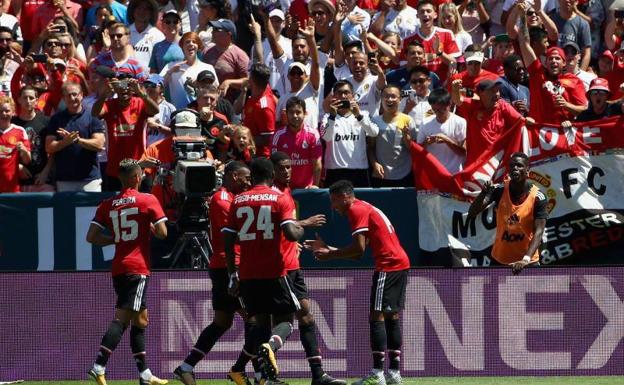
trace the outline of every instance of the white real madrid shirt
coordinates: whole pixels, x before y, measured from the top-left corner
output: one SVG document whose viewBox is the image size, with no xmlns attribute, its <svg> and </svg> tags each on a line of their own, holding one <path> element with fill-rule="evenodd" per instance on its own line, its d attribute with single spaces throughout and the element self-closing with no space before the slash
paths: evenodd
<svg viewBox="0 0 624 385">
<path fill-rule="evenodd" d="M 290 92 L 280 97 L 277 104 L 276 112 L 276 121 L 279 121 L 281 117 L 281 111 L 286 109 L 286 104 L 289 98 L 296 96 L 303 100 L 306 106 L 306 115 L 304 121 L 310 128 L 318 129 L 319 119 L 319 92 L 314 90 L 309 80 L 298 92 Z"/>
<path fill-rule="evenodd" d="M 138 32 L 134 23 L 129 27 L 130 31 L 130 43 L 133 47 L 135 51 L 134 57 L 139 61 L 141 65 L 145 70 L 149 70 L 149 64 L 154 45 L 159 42 L 165 39 L 165 37 L 163 33 L 155 27 L 150 25 L 144 30 L 142 32 Z"/>
<path fill-rule="evenodd" d="M 362 118 L 359 122 L 352 113 L 346 116 L 336 115 L 335 120 L 329 119 L 329 114 L 325 114 L 321 128 L 321 134 L 326 143 L 324 158 L 324 164 L 326 169 L 368 169 L 368 160 L 366 148 L 366 137 L 374 137 L 378 135 L 379 131 L 378 126 L 371 121 L 367 112 L 362 110 Z"/>
<path fill-rule="evenodd" d="M 379 110 L 381 97 L 381 91 L 377 89 L 376 85 L 377 77 L 369 73 L 368 73 L 362 82 L 357 82 L 353 77 L 353 75 L 345 79 L 349 81 L 353 86 L 354 96 L 362 112 L 363 111 L 367 111 L 370 117 L 377 115 Z"/>
</svg>

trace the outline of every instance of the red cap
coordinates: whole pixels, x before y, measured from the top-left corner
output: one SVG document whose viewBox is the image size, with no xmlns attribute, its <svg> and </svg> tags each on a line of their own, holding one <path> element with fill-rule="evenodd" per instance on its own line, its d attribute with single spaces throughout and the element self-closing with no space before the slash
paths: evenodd
<svg viewBox="0 0 624 385">
<path fill-rule="evenodd" d="M 550 48 L 546 51 L 546 55 L 547 57 L 551 56 L 555 54 L 559 55 L 562 59 L 565 59 L 566 57 L 564 50 L 562 48 L 558 47 L 555 46 Z"/>
<path fill-rule="evenodd" d="M 603 78 L 596 78 L 591 81 L 590 86 L 587 92 L 589 93 L 590 92 L 595 90 L 600 91 L 604 91 L 610 94 L 609 81 Z"/>
<path fill-rule="evenodd" d="M 605 57 L 611 60 L 612 62 L 615 59 L 613 53 L 609 50 L 608 49 L 604 51 L 603 52 L 600 57 Z"/>
</svg>

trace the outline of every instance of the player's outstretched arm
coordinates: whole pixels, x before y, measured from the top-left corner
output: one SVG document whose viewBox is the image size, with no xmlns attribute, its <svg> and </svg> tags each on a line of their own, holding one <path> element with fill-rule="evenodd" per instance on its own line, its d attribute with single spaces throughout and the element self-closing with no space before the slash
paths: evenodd
<svg viewBox="0 0 624 385">
<path fill-rule="evenodd" d="M 353 240 L 350 245 L 342 248 L 337 248 L 327 245 L 317 233 L 315 240 L 308 240 L 304 241 L 304 247 L 308 250 L 312 251 L 316 259 L 320 261 L 324 261 L 334 259 L 348 259 L 357 260 L 362 256 L 366 247 L 366 238 L 364 234 L 358 233 L 353 236 Z"/>
<path fill-rule="evenodd" d="M 304 228 L 299 224 L 295 222 L 288 222 L 281 226 L 285 236 L 287 240 L 297 242 L 303 237 L 304 233 Z"/>
<path fill-rule="evenodd" d="M 319 227 L 323 226 L 326 222 L 326 218 L 324 214 L 318 214 L 312 216 L 308 218 L 297 221 L 297 224 L 305 228 L 306 227 Z"/>
<path fill-rule="evenodd" d="M 483 188 L 480 193 L 477 197 L 471 204 L 468 211 L 468 218 L 473 218 L 486 208 L 491 202 L 491 195 L 494 190 L 493 185 L 492 187 L 491 181 L 486 181 L 483 186 Z"/>
<path fill-rule="evenodd" d="M 166 238 L 168 233 L 167 234 L 166 220 L 163 220 L 153 225 L 152 232 L 156 238 L 161 239 L 161 240 Z"/>
<path fill-rule="evenodd" d="M 102 246 L 102 247 L 114 244 L 114 239 L 112 235 L 108 235 L 104 234 L 101 227 L 93 223 L 91 223 L 87 233 L 86 240 L 88 242 L 98 246 Z"/>
</svg>

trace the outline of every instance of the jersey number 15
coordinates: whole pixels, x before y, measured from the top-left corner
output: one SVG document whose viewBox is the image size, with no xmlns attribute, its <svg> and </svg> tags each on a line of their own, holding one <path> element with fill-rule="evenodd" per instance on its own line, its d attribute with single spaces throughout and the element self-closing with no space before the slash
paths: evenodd
<svg viewBox="0 0 624 385">
<path fill-rule="evenodd" d="M 117 244 L 120 240 L 125 241 L 130 241 L 135 240 L 138 236 L 138 221 L 129 218 L 130 216 L 138 214 L 139 209 L 135 207 L 124 209 L 110 211 L 109 215 L 112 223 L 115 240 Z"/>
</svg>

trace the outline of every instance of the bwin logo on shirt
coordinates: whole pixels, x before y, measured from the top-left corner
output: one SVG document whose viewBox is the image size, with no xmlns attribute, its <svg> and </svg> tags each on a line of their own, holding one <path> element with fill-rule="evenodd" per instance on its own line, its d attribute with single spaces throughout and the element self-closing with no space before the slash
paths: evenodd
<svg viewBox="0 0 624 385">
<path fill-rule="evenodd" d="M 334 140 L 335 142 L 344 141 L 358 141 L 359 139 L 359 134 L 350 133 L 341 135 L 342 134 L 336 133 L 335 136 Z"/>
</svg>

